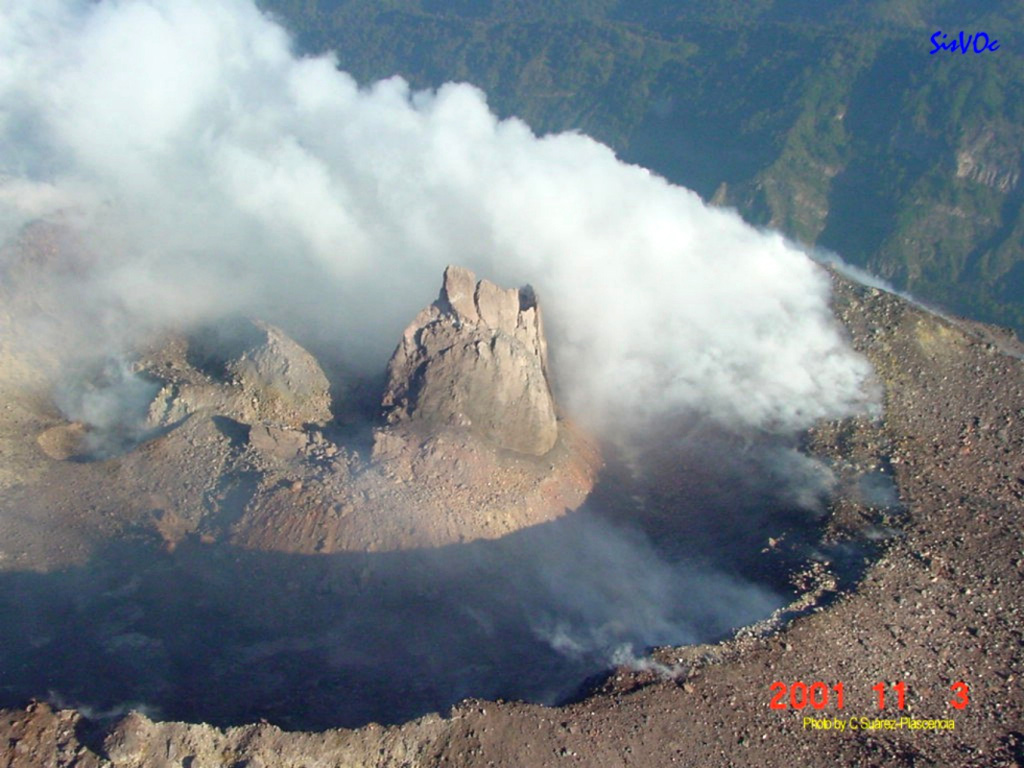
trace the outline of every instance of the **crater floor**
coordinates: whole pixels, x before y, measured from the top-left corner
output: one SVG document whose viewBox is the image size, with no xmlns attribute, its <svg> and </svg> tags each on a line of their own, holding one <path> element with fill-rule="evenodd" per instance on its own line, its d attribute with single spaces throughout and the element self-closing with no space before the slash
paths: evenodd
<svg viewBox="0 0 1024 768">
<path fill-rule="evenodd" d="M 60 702 L 7 709 L 0 716 L 5 759 L 12 765 L 300 765 L 316 761 L 336 765 L 589 765 L 746 764 L 1009 765 L 1024 764 L 1024 727 L 1020 686 L 1024 632 L 1024 535 L 1021 528 L 1020 454 L 1024 441 L 1024 374 L 1015 342 L 991 329 L 939 318 L 890 295 L 838 282 L 834 306 L 856 346 L 871 359 L 885 388 L 885 416 L 879 430 L 866 423 L 823 425 L 808 437 L 809 450 L 832 457 L 848 487 L 823 523 L 825 538 L 841 542 L 844 536 L 880 536 L 885 549 L 869 567 L 853 592 L 813 594 L 801 614 L 779 632 L 747 631 L 718 644 L 659 648 L 640 668 L 621 668 L 574 702 L 555 707 L 506 701 L 466 700 L 448 711 L 392 726 L 294 733 L 266 723 L 230 728 L 152 720 L 141 714 L 99 721 L 100 712 L 60 709 Z M 6 514 L 4 575 L 43 579 L 71 562 L 86 563 L 102 542 L 149 535 L 166 550 L 176 537 L 139 522 L 143 510 L 166 508 L 145 501 L 130 514 L 103 514 L 119 478 L 111 471 L 109 485 L 82 482 L 73 508 L 43 505 L 38 520 L 62 523 L 44 543 L 32 527 Z M 807 711 L 769 708 L 774 681 L 844 683 L 844 709 L 831 704 L 822 714 L 835 718 L 907 717 L 955 720 L 955 730 L 933 733 L 917 730 L 820 732 L 803 726 Z M 45 402 L 28 399 L 11 375 L 3 431 L 5 448 L 38 434 Z M 3 493 L 8 502 L 30 501 L 33 488 L 46 487 L 46 463 L 16 450 L 4 464 Z M 905 682 L 906 709 L 879 712 L 872 686 Z M 895 481 L 903 513 L 888 512 L 885 487 L 863 480 L 872 466 Z M 229 566 L 251 575 L 252 594 L 235 594 L 258 607 L 261 581 L 274 575 L 242 560 Z M 188 534 L 164 555 L 185 562 L 194 550 L 211 545 Z M 58 462 L 65 482 L 97 470 L 97 463 Z M 94 599 L 118 599 L 118 592 L 151 588 L 131 583 L 103 585 Z M 955 682 L 967 683 L 970 701 L 963 710 L 950 706 Z M 786 547 L 764 528 L 766 555 Z M 316 708 L 316 696 L 286 706 Z M 31 616 L 18 635 L 32 638 Z M 197 433 L 193 446 L 199 459 L 204 440 Z M 424 584 L 424 606 L 431 606 L 430 583 Z M 120 642 L 143 644 L 128 631 Z M 206 588 L 198 588 L 195 600 L 210 599 Z M 807 577 L 821 587 L 821 573 Z M 303 648 L 289 648 L 301 661 Z M 281 649 L 254 649 L 270 655 Z"/>
</svg>

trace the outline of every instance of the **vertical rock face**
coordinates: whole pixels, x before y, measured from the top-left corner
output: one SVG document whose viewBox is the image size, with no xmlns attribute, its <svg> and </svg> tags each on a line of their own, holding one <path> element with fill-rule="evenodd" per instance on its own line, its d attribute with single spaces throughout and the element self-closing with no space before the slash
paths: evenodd
<svg viewBox="0 0 1024 768">
<path fill-rule="evenodd" d="M 463 268 L 448 266 L 439 298 L 411 322 L 388 366 L 388 382 L 382 402 L 390 424 L 420 424 L 432 428 L 450 426 L 465 428 L 498 447 L 538 456 L 546 454 L 554 445 L 558 435 L 556 413 L 547 375 L 547 353 L 540 310 L 532 288 L 503 289 L 485 280 L 477 282 L 473 273 Z"/>
</svg>

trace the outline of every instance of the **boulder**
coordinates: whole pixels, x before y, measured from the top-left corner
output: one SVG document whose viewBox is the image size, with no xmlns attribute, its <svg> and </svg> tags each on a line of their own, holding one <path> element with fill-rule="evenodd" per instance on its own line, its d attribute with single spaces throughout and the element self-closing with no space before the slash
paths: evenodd
<svg viewBox="0 0 1024 768">
<path fill-rule="evenodd" d="M 249 441 L 253 448 L 266 458 L 276 461 L 284 462 L 296 460 L 303 456 L 308 446 L 308 438 L 304 432 L 259 424 L 252 426 L 249 432 Z"/>
</svg>

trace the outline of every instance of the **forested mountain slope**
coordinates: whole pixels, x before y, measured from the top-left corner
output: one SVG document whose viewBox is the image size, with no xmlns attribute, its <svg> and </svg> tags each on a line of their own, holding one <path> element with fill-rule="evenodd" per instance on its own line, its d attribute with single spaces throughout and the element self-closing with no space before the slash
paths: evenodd
<svg viewBox="0 0 1024 768">
<path fill-rule="evenodd" d="M 448 80 L 468 80 L 484 89 L 498 114 L 522 116 L 537 132 L 579 129 L 611 145 L 626 160 L 641 163 L 719 203 L 737 207 L 748 221 L 779 228 L 793 238 L 828 248 L 928 300 L 960 312 L 1024 329 L 1024 222 L 1021 171 L 1024 142 L 1024 6 L 1014 0 L 979 3 L 962 0 L 851 0 L 833 3 L 772 0 L 683 3 L 660 0 L 469 1 L 465 0 L 261 0 L 261 5 L 291 28 L 304 51 L 337 50 L 339 65 L 364 82 L 399 73 L 417 87 L 434 87 Z M 999 48 L 978 53 L 935 49 L 933 39 L 947 43 L 983 31 Z"/>
</svg>

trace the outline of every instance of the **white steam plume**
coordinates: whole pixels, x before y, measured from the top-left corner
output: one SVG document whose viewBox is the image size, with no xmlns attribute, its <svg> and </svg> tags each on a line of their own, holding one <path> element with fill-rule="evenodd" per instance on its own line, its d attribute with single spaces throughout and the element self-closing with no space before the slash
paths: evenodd
<svg viewBox="0 0 1024 768">
<path fill-rule="evenodd" d="M 693 411 L 728 426 L 787 429 L 863 407 L 869 365 L 847 348 L 828 310 L 829 281 L 817 265 L 779 236 L 756 232 L 732 213 L 706 207 L 695 194 L 617 160 L 610 149 L 580 134 L 536 136 L 519 120 L 497 121 L 479 90 L 459 83 L 416 94 L 398 77 L 362 89 L 328 57 L 297 58 L 285 33 L 245 0 L 6 0 L 0 14 L 0 237 L 48 206 L 88 214 L 87 240 L 97 256 L 76 295 L 78 304 L 123 307 L 116 329 L 196 321 L 233 311 L 290 318 L 365 370 L 381 370 L 405 323 L 434 296 L 444 264 L 457 262 L 501 283 L 535 285 L 544 303 L 560 387 L 571 411 L 611 420 Z"/>
</svg>

